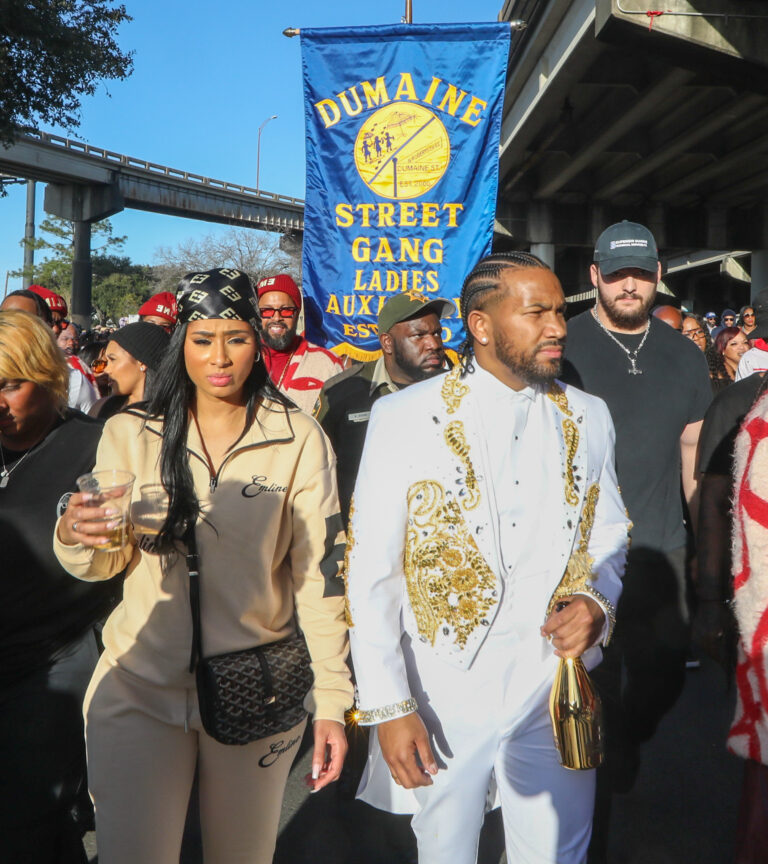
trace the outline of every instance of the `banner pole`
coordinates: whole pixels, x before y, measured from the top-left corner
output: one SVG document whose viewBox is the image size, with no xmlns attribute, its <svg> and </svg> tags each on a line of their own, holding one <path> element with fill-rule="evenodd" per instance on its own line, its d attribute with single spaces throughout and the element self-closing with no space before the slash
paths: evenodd
<svg viewBox="0 0 768 864">
<path fill-rule="evenodd" d="M 412 0 L 405 0 L 405 10 L 404 23 L 412 24 Z"/>
</svg>

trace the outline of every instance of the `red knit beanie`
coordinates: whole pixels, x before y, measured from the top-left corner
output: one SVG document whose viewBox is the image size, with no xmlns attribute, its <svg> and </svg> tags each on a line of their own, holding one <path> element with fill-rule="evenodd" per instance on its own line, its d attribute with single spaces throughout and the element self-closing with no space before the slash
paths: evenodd
<svg viewBox="0 0 768 864">
<path fill-rule="evenodd" d="M 177 318 L 177 309 L 175 295 L 170 292 L 161 292 L 149 298 L 138 310 L 139 317 L 148 316 L 156 316 L 167 320 L 170 324 L 175 325 Z"/>
<path fill-rule="evenodd" d="M 281 292 L 286 294 L 290 297 L 297 309 L 301 310 L 302 304 L 301 294 L 297 285 L 290 275 L 286 274 L 279 274 L 274 276 L 266 277 L 260 280 L 257 285 L 257 297 L 259 298 L 264 294 L 270 292 Z"/>
<path fill-rule="evenodd" d="M 48 305 L 52 312 L 57 312 L 66 318 L 68 311 L 67 303 L 62 296 L 42 286 L 33 284 L 29 286 L 29 290 L 41 297 Z"/>
</svg>

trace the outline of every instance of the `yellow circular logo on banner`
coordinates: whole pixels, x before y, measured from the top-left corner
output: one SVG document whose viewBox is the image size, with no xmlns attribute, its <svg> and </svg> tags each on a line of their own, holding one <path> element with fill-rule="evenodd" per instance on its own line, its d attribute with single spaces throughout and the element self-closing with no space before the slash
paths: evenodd
<svg viewBox="0 0 768 864">
<path fill-rule="evenodd" d="M 421 105 L 398 101 L 381 108 L 369 117 L 361 127 L 354 145 L 355 164 L 364 183 L 377 195 L 396 200 L 414 198 L 427 192 L 437 184 L 446 171 L 450 158 L 450 141 L 444 125 L 432 111 Z"/>
</svg>

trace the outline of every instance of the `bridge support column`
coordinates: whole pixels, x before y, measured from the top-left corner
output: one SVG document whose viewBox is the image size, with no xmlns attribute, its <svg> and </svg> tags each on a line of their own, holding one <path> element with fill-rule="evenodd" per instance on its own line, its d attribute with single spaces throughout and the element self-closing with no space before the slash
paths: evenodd
<svg viewBox="0 0 768 864">
<path fill-rule="evenodd" d="M 555 257 L 555 251 L 552 208 L 549 202 L 535 200 L 530 203 L 527 216 L 528 222 L 527 230 L 530 241 L 530 252 L 539 257 L 550 268 L 554 269 Z"/>
<path fill-rule="evenodd" d="M 555 243 L 533 243 L 530 247 L 530 251 L 544 262 L 549 267 L 554 271 L 555 261 Z"/>
<path fill-rule="evenodd" d="M 768 288 L 768 250 L 753 250 L 751 256 L 751 282 L 750 299 L 754 302 L 755 296 Z"/>
<path fill-rule="evenodd" d="M 23 288 L 27 289 L 33 283 L 34 253 L 35 225 L 36 181 L 28 179 L 27 184 L 26 212 L 23 275 Z"/>
<path fill-rule="evenodd" d="M 85 329 L 91 329 L 91 285 L 92 267 L 90 255 L 91 247 L 91 223 L 87 221 L 74 221 L 74 255 L 72 275 L 72 291 L 70 317 L 77 324 Z"/>
<path fill-rule="evenodd" d="M 45 191 L 44 207 L 47 212 L 72 222 L 74 226 L 74 256 L 72 278 L 71 318 L 81 327 L 91 328 L 91 279 L 92 271 L 90 255 L 91 224 L 113 215 L 123 209 L 124 201 L 117 184 L 96 184 L 91 186 L 47 184 Z"/>
</svg>

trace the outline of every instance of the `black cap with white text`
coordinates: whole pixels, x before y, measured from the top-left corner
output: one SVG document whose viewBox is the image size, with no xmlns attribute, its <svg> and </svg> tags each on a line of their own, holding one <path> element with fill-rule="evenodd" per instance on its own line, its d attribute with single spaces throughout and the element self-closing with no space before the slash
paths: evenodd
<svg viewBox="0 0 768 864">
<path fill-rule="evenodd" d="M 657 269 L 659 259 L 656 241 L 649 229 L 642 225 L 625 220 L 609 227 L 603 231 L 596 241 L 593 259 L 604 276 L 626 268 L 636 268 L 655 273 Z"/>
</svg>

